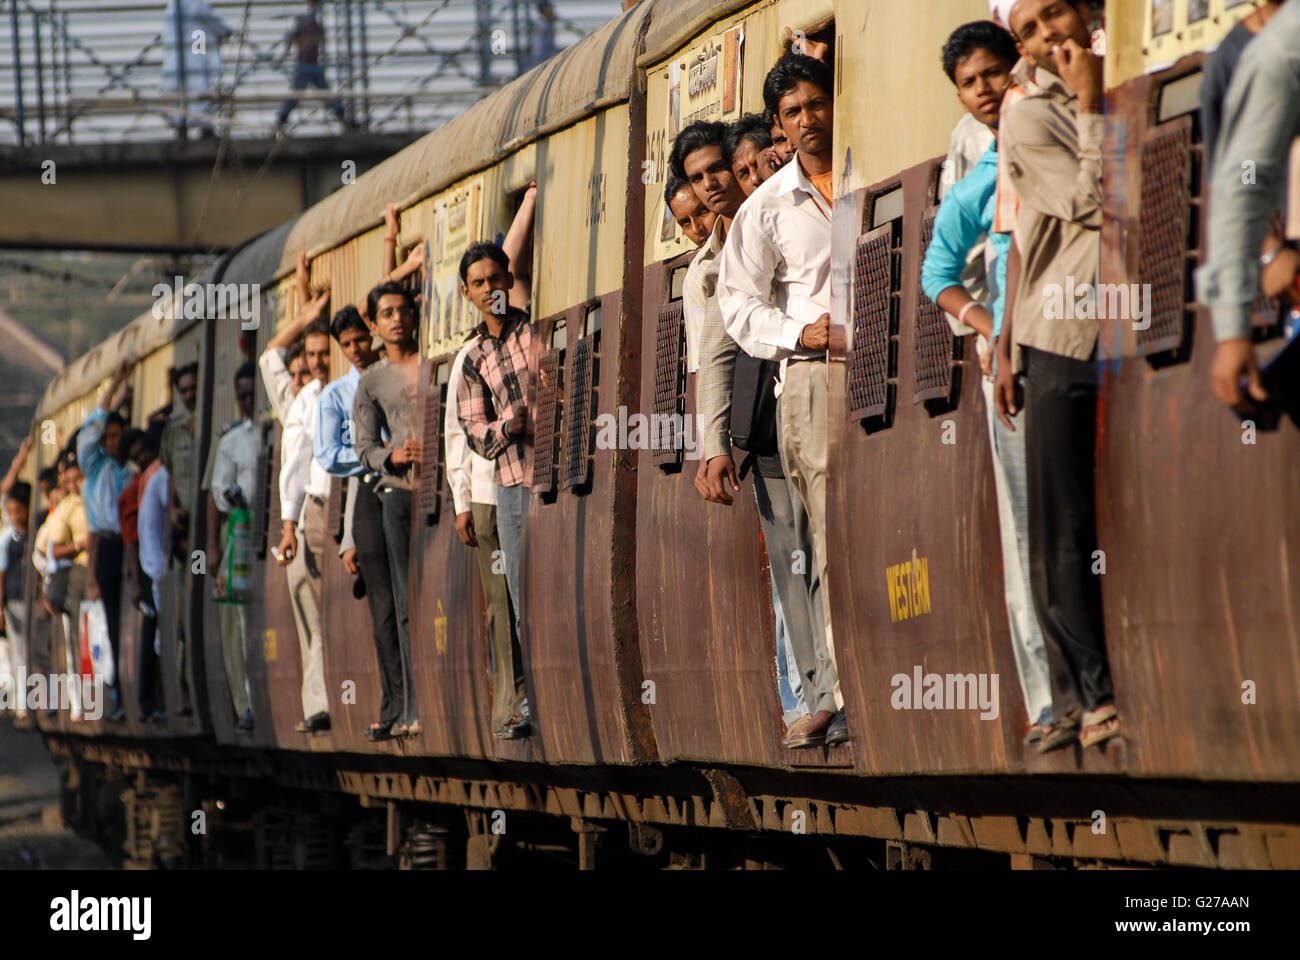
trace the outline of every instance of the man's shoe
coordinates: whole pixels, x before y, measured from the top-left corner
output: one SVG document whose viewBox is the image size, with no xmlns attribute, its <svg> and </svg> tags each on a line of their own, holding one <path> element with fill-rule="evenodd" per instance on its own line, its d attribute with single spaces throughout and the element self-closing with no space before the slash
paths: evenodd
<svg viewBox="0 0 1300 960">
<path fill-rule="evenodd" d="M 825 742 L 827 746 L 833 746 L 848 742 L 850 738 L 847 725 L 847 719 L 844 711 L 840 709 L 826 731 Z"/>
<path fill-rule="evenodd" d="M 236 725 L 236 729 L 242 731 L 251 731 L 254 727 L 254 717 L 251 709 L 246 711 Z"/>
<path fill-rule="evenodd" d="M 525 738 L 531 736 L 532 730 L 531 716 L 517 714 L 509 720 L 497 735 L 498 739 L 511 740 Z"/>
<path fill-rule="evenodd" d="M 126 717 L 126 713 L 124 709 L 119 707 L 106 718 L 108 723 L 120 723 L 124 721 Z"/>
<path fill-rule="evenodd" d="M 322 731 L 326 731 L 330 729 L 330 716 L 328 712 L 322 711 L 310 717 L 298 722 L 295 727 L 296 732 L 300 733 L 309 734 Z"/>
<path fill-rule="evenodd" d="M 151 717 L 151 722 L 160 726 L 166 726 L 167 720 L 167 714 L 163 711 L 159 710 L 154 712 Z"/>
<path fill-rule="evenodd" d="M 796 749 L 821 745 L 825 742 L 827 730 L 837 714 L 827 710 L 822 710 L 810 717 L 795 724 L 790 730 L 784 743 L 786 747 Z"/>
</svg>

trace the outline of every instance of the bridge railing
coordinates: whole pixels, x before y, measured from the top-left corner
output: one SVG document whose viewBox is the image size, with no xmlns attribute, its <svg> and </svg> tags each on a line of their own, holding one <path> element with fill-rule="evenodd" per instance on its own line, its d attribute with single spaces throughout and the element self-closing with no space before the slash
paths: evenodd
<svg viewBox="0 0 1300 960">
<path fill-rule="evenodd" d="M 177 0 L 0 0 L 0 142 L 23 144 L 158 140 L 206 133 L 248 138 L 270 135 L 294 80 L 296 53 L 288 48 L 286 35 L 307 6 L 302 2 L 235 0 L 180 0 L 182 16 L 173 13 Z M 338 132 L 344 121 L 351 130 L 399 133 L 428 130 L 443 123 L 479 97 L 618 14 L 619 0 L 362 0 L 324 0 L 318 13 L 325 32 L 322 64 L 327 90 L 309 88 L 291 93 L 298 102 L 283 130 L 288 135 L 319 136 Z M 331 108 L 337 99 L 343 105 L 342 121 Z"/>
</svg>

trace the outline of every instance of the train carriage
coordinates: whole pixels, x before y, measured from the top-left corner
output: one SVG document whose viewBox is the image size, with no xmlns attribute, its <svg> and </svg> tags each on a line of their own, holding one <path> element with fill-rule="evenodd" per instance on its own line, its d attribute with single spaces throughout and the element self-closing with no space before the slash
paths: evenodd
<svg viewBox="0 0 1300 960">
<path fill-rule="evenodd" d="M 121 357 L 138 356 L 136 420 L 168 399 L 162 370 L 193 357 L 202 362 L 198 447 L 211 457 L 218 427 L 235 417 L 231 376 L 293 314 L 293 264 L 306 251 L 313 283 L 330 281 L 334 307 L 360 300 L 379 277 L 384 203 L 401 209 L 400 256 L 423 241 L 421 351 L 430 364 L 420 399 L 425 449 L 411 525 L 411 651 L 423 734 L 375 744 L 363 735 L 378 711 L 378 679 L 369 615 L 340 562 L 325 562 L 322 617 L 332 730 L 309 738 L 292 730 L 301 713 L 295 631 L 282 569 L 267 561 L 278 515 L 278 436 L 259 386 L 266 487 L 256 492 L 257 561 L 247 652 L 257 725 L 251 735 L 235 731 L 213 607 L 194 586 L 196 717 L 161 731 L 132 717 L 125 729 L 40 718 L 52 747 L 81 766 L 144 755 L 143 767 L 203 770 L 209 789 L 256 774 L 284 786 L 351 794 L 387 811 L 390 838 L 412 817 L 469 810 L 470 847 L 486 860 L 482 815 L 495 808 L 571 817 L 588 865 L 596 823 L 628 820 L 633 850 L 653 854 L 655 830 L 703 826 L 774 835 L 803 810 L 810 834 L 886 841 L 891 866 L 928 862 L 929 851 L 960 848 L 1031 858 L 1259 866 L 1300 865 L 1300 824 L 1296 823 L 1297 529 L 1295 424 L 1248 432 L 1208 391 L 1209 319 L 1191 303 L 1190 271 L 1202 258 L 1205 214 L 1196 101 L 1199 69 L 1235 16 L 1217 9 L 1213 26 L 1184 24 L 1182 48 L 1156 43 L 1132 4 L 1108 2 L 1106 202 L 1101 281 L 1150 284 L 1165 293 L 1148 329 L 1106 325 L 1097 438 L 1097 498 L 1107 639 L 1125 737 L 1103 749 L 1039 755 L 1022 743 L 1026 719 L 1008 631 L 986 414 L 975 350 L 920 291 L 919 274 L 938 202 L 939 165 L 961 108 L 938 62 L 943 39 L 960 23 L 988 16 L 984 0 L 904 4 L 839 0 L 643 0 L 588 38 L 504 87 L 286 224 L 229 253 L 206 280 L 258 284 L 271 295 L 257 331 L 223 320 L 138 322 L 56 378 L 37 414 L 68 434 Z M 687 122 L 760 112 L 763 75 L 787 45 L 785 26 L 829 40 L 836 87 L 830 382 L 829 591 L 851 743 L 803 752 L 782 748 L 768 564 L 748 480 L 729 509 L 705 503 L 693 487 L 694 379 L 686 374 L 681 282 L 693 253 L 664 209 L 662 190 L 672 138 Z M 476 557 L 456 536 L 440 435 L 449 365 L 475 322 L 455 269 L 471 242 L 502 237 L 530 180 L 538 181 L 532 272 L 536 389 L 532 405 L 535 471 L 523 542 L 524 668 L 537 726 L 530 740 L 501 742 L 490 731 L 491 681 Z M 995 711 L 898 709 L 893 681 L 919 672 L 997 678 Z M 334 480 L 327 510 L 331 553 L 340 533 L 343 484 Z M 1117 826 L 1111 836 L 1073 829 L 1102 804 Z M 168 705 L 175 703 L 175 636 L 164 633 Z M 1262 350 L 1281 345 L 1276 319 L 1260 313 Z M 634 417 L 650 427 L 631 443 Z"/>
</svg>

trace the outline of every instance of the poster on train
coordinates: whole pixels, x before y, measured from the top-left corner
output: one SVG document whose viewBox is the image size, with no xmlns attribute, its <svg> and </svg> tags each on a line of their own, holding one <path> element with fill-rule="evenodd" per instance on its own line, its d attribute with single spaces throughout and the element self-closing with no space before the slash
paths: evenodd
<svg viewBox="0 0 1300 960">
<path fill-rule="evenodd" d="M 653 260 L 668 259 L 686 249 L 686 244 L 662 194 L 668 175 L 668 158 L 673 140 L 682 129 L 697 121 L 731 121 L 742 114 L 743 62 L 745 27 L 743 22 L 721 32 L 705 36 L 650 74 L 647 156 L 644 181 L 647 185 L 647 223 L 654 226 L 647 250 Z"/>
<path fill-rule="evenodd" d="M 1168 68 L 1183 56 L 1217 46 L 1236 24 L 1255 9 L 1251 0 L 1146 0 L 1143 40 L 1143 70 L 1149 73 Z"/>
</svg>

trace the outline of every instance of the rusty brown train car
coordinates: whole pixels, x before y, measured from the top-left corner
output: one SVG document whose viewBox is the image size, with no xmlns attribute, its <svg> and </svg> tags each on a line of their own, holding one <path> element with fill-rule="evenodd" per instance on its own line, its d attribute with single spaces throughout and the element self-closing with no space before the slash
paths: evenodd
<svg viewBox="0 0 1300 960">
<path fill-rule="evenodd" d="M 183 671 L 174 628 L 163 631 L 168 704 L 187 677 L 197 709 L 163 728 L 39 717 L 40 733 L 67 766 L 69 814 L 90 825 L 101 793 L 125 802 L 127 855 L 138 863 L 222 862 L 241 819 L 253 823 L 257 864 L 488 864 L 558 843 L 584 868 L 623 854 L 653 865 L 761 865 L 831 859 L 834 863 L 1300 866 L 1299 521 L 1294 503 L 1300 453 L 1290 422 L 1243 447 L 1240 424 L 1208 391 L 1212 334 L 1187 279 L 1202 255 L 1205 217 L 1196 93 L 1206 51 L 1235 21 L 1228 11 L 1158 51 L 1137 4 L 1106 4 L 1108 109 L 1103 279 L 1174 287 L 1183 298 L 1140 333 L 1110 328 L 1097 435 L 1097 485 L 1107 638 L 1125 736 L 1098 751 L 1030 752 L 1008 632 L 991 461 L 975 351 L 920 294 L 919 272 L 936 204 L 937 172 L 960 107 L 939 67 L 939 47 L 956 25 L 988 15 L 984 0 L 900 4 L 862 0 L 643 0 L 587 39 L 522 76 L 290 222 L 231 251 L 202 282 L 260 283 L 267 294 L 262 326 L 145 317 L 69 368 L 49 388 L 36 422 L 72 430 L 119 359 L 137 357 L 137 420 L 169 399 L 165 371 L 191 357 L 202 363 L 194 490 L 220 425 L 235 417 L 230 376 L 292 312 L 292 268 L 301 250 L 341 302 L 356 302 L 377 279 L 384 203 L 401 209 L 400 249 L 427 242 L 421 343 L 432 373 L 421 394 L 426 450 L 441 451 L 422 477 L 411 533 L 412 656 L 423 734 L 375 744 L 363 736 L 379 702 L 368 610 L 338 562 L 324 569 L 325 660 L 333 729 L 309 738 L 293 731 L 300 714 L 295 632 L 281 570 L 265 560 L 268 518 L 279 515 L 274 483 L 258 494 L 259 560 L 248 658 L 257 724 L 251 735 L 236 730 L 211 605 L 200 576 L 186 593 L 191 654 Z M 768 567 L 749 490 L 725 509 L 700 500 L 689 448 L 606 449 L 596 442 L 598 418 L 694 415 L 694 386 L 685 373 L 680 281 L 691 254 L 661 200 L 668 147 L 685 122 L 760 111 L 762 76 L 783 50 L 786 26 L 832 38 L 836 89 L 833 350 L 830 370 L 830 592 L 851 743 L 813 752 L 782 748 Z M 525 669 L 537 727 L 531 740 L 500 742 L 488 728 L 492 700 L 477 563 L 455 534 L 438 429 L 451 360 L 470 325 L 455 266 L 469 243 L 502 235 L 529 180 L 538 181 L 532 315 L 549 379 L 532 404 L 539 463 L 524 535 Z M 970 710 L 894 710 L 890 678 L 918 669 L 1002 677 L 997 719 Z M 278 462 L 278 431 L 259 392 L 266 469 Z M 926 600 L 900 609 L 895 578 L 902 564 Z M 195 839 L 175 827 L 199 807 L 219 826 Z M 58 623 L 41 625 L 59 670 Z M 1278 345 L 1278 331 L 1261 320 L 1261 350 Z M 341 491 L 335 480 L 328 516 L 339 517 Z M 1106 810 L 1108 829 L 1093 831 L 1095 809 Z"/>
</svg>

